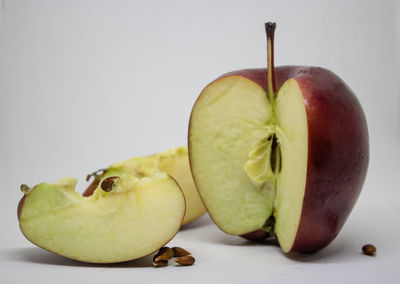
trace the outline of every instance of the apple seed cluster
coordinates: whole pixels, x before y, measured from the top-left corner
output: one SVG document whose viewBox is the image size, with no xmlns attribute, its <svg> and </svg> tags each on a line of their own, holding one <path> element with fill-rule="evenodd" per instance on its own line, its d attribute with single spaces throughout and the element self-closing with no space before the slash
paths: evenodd
<svg viewBox="0 0 400 284">
<path fill-rule="evenodd" d="M 191 254 L 191 253 L 182 248 L 178 247 L 171 247 L 173 248 L 166 247 L 162 247 L 156 254 L 153 258 L 153 266 L 156 267 L 163 267 L 168 265 L 168 261 L 173 258 L 175 258 L 175 262 L 183 266 L 189 266 L 194 264 L 195 260 L 195 259 Z"/>
</svg>

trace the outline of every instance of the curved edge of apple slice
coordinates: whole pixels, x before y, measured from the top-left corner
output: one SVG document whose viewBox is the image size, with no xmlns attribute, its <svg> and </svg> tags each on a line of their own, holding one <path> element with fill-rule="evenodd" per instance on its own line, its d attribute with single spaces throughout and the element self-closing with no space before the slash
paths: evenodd
<svg viewBox="0 0 400 284">
<path fill-rule="evenodd" d="M 285 252 L 290 252 L 295 241 L 298 230 L 303 208 L 303 202 L 305 194 L 307 181 L 308 147 L 308 129 L 306 109 L 301 89 L 297 82 L 293 79 L 289 79 L 282 85 L 277 94 L 276 100 L 277 138 L 280 144 L 281 158 L 281 169 L 277 177 L 276 196 L 274 203 L 275 209 L 275 226 L 274 230 L 281 249 Z"/>
<path fill-rule="evenodd" d="M 36 186 L 28 193 L 23 196 L 18 205 L 18 218 L 21 231 L 28 240 L 37 246 L 54 253 L 72 259 L 89 263 L 115 263 L 133 260 L 153 253 L 170 241 L 178 232 L 184 217 L 185 209 L 185 198 L 177 182 L 171 177 L 164 173 L 158 173 L 150 177 L 138 179 L 126 175 L 120 178 L 118 185 L 109 192 L 103 191 L 99 186 L 91 197 L 83 197 L 74 190 L 76 179 L 68 178 L 73 186 L 68 190 L 59 187 L 60 182 L 65 185 L 67 179 L 61 179 L 53 184 L 42 183 Z"/>
<path fill-rule="evenodd" d="M 158 169 L 160 172 L 164 172 L 173 177 L 180 186 L 184 194 L 187 206 L 185 216 L 182 223 L 183 226 L 198 219 L 206 213 L 206 210 L 196 188 L 190 168 L 187 146 L 181 146 L 181 147 L 169 149 L 160 153 L 160 156 L 158 164 Z"/>
</svg>

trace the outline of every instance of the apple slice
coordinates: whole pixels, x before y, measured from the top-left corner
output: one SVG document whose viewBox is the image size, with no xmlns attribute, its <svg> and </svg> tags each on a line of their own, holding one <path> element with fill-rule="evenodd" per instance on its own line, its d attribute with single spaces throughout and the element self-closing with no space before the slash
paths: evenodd
<svg viewBox="0 0 400 284">
<path fill-rule="evenodd" d="M 356 97 L 340 78 L 326 69 L 300 66 L 273 67 L 273 37 L 275 24 L 266 23 L 268 42 L 268 69 L 251 69 L 232 72 L 222 76 L 207 86 L 200 95 L 192 110 L 189 131 L 189 154 L 192 172 L 199 193 L 213 221 L 225 232 L 254 240 L 259 240 L 269 236 L 276 236 L 284 252 L 308 252 L 320 249 L 327 245 L 335 238 L 355 203 L 365 180 L 368 164 L 368 133 L 364 114 Z"/>
<path fill-rule="evenodd" d="M 118 176 L 124 173 L 127 173 L 139 178 L 151 175 L 157 172 L 164 172 L 170 175 L 177 181 L 183 192 L 186 200 L 186 211 L 182 226 L 202 216 L 205 212 L 205 208 L 196 189 L 190 169 L 187 146 L 170 149 L 163 152 L 144 157 L 137 157 L 116 163 L 112 165 L 99 177 L 90 185 L 83 195 L 86 196 L 90 196 L 101 181 L 110 176 Z"/>
<path fill-rule="evenodd" d="M 121 262 L 136 259 L 155 252 L 175 236 L 181 225 L 185 210 L 185 201 L 181 190 L 178 185 L 171 177 L 164 173 L 158 173 L 152 176 L 140 179 L 125 174 L 118 177 L 114 177 L 103 182 L 90 197 L 83 197 L 75 191 L 76 179 L 72 178 L 63 178 L 52 184 L 42 183 L 30 189 L 25 188 L 25 194 L 18 207 L 18 216 L 21 231 L 27 239 L 38 246 L 47 250 L 66 257 L 84 262 L 99 263 L 110 263 Z"/>
</svg>

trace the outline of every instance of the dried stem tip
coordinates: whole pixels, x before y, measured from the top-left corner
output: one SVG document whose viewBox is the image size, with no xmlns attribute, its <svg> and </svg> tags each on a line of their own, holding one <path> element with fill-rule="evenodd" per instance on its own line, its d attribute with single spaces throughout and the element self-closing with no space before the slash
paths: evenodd
<svg viewBox="0 0 400 284">
<path fill-rule="evenodd" d="M 25 193 L 23 194 L 28 194 L 31 190 L 31 188 L 25 184 L 21 184 L 20 188 L 21 192 Z"/>
<path fill-rule="evenodd" d="M 276 28 L 276 23 L 274 22 L 268 22 L 266 23 L 265 24 L 265 29 L 267 34 L 267 38 L 272 38 L 274 37 L 274 33 Z"/>
</svg>

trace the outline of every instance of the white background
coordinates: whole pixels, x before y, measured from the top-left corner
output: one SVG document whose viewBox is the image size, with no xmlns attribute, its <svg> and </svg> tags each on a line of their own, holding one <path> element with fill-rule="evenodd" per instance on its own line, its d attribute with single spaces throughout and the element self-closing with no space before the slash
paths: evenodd
<svg viewBox="0 0 400 284">
<path fill-rule="evenodd" d="M 400 248 L 400 196 L 399 192 L 400 122 L 399 64 L 400 60 L 400 1 L 111 1 L 22 1 L 2 0 L 0 10 L 0 215 L 0 283 L 34 282 L 53 283 L 94 283 L 183 282 L 187 283 L 263 281 L 307 283 L 364 282 L 397 283 Z M 73 176 L 80 179 L 77 190 L 82 192 L 86 185 L 84 178 L 86 174 L 120 160 L 160 151 L 186 143 L 188 121 L 192 105 L 204 86 L 223 73 L 241 68 L 266 67 L 266 48 L 263 23 L 270 20 L 277 22 L 275 65 L 312 65 L 326 67 L 338 74 L 356 93 L 364 109 L 369 124 L 371 157 L 367 180 L 357 204 L 340 234 L 328 248 L 312 255 L 285 256 L 274 246 L 255 245 L 220 232 L 206 216 L 182 230 L 170 244 L 182 246 L 192 251 L 198 262 L 193 267 L 151 268 L 151 257 L 114 266 L 88 265 L 62 258 L 35 247 L 25 239 L 19 231 L 16 214 L 17 202 L 23 196 L 19 191 L 20 183 L 34 185 L 43 181 L 53 182 L 60 177 Z M 375 258 L 361 255 L 360 247 L 367 242 L 373 242 L 379 250 Z"/>
</svg>

